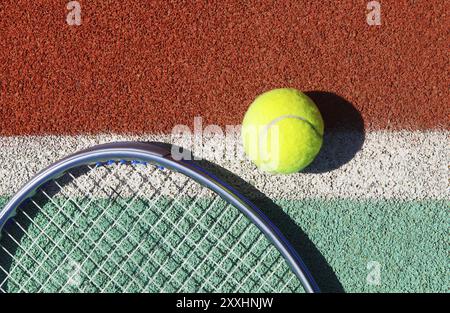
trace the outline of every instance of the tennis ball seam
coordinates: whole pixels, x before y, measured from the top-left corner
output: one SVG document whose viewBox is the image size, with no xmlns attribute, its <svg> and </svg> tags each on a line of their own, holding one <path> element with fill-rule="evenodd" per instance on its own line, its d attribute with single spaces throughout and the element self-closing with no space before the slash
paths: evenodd
<svg viewBox="0 0 450 313">
<path fill-rule="evenodd" d="M 283 115 L 276 118 L 272 120 L 264 126 L 263 131 L 261 132 L 267 133 L 269 128 L 273 126 L 277 123 L 284 119 L 291 118 L 297 119 L 305 122 L 310 125 L 311 128 L 313 129 L 317 136 L 322 137 L 322 136 L 313 124 L 306 119 L 301 116 L 289 114 L 287 115 Z"/>
<path fill-rule="evenodd" d="M 268 123 L 264 125 L 260 132 L 258 134 L 258 143 L 259 153 L 263 153 L 266 151 L 263 146 L 267 141 L 267 135 L 270 128 L 279 122 L 285 119 L 291 118 L 306 122 L 312 129 L 316 135 L 320 138 L 322 138 L 322 136 L 319 132 L 314 126 L 313 124 L 303 117 L 298 115 L 289 114 L 285 114 L 278 117 L 272 120 Z M 264 158 L 263 159 L 263 163 L 265 163 Z"/>
</svg>

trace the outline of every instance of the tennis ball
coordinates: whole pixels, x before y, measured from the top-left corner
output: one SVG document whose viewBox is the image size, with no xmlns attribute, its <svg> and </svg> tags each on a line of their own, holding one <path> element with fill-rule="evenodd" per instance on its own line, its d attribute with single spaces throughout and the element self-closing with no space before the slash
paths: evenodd
<svg viewBox="0 0 450 313">
<path fill-rule="evenodd" d="M 244 150 L 248 157 L 261 169 L 271 173 L 287 174 L 297 172 L 303 169 L 313 161 L 322 146 L 324 127 L 323 120 L 319 110 L 312 100 L 305 94 L 293 88 L 282 88 L 272 90 L 259 95 L 250 106 L 244 117 L 242 128 L 242 137 Z"/>
</svg>

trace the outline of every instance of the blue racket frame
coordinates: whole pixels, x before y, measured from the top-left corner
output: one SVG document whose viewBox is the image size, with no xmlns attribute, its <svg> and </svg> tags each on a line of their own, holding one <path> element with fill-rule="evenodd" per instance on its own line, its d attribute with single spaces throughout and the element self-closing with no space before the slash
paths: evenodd
<svg viewBox="0 0 450 313">
<path fill-rule="evenodd" d="M 277 248 L 300 281 L 306 292 L 321 292 L 311 273 L 296 251 L 280 231 L 260 209 L 229 185 L 214 175 L 208 172 L 193 161 L 187 160 L 176 160 L 171 157 L 171 151 L 161 144 L 140 142 L 116 142 L 98 145 L 71 155 L 58 161 L 40 172 L 20 189 L 10 200 L 0 212 L 0 233 L 7 220 L 14 216 L 17 208 L 26 200 L 33 196 L 38 189 L 47 182 L 59 177 L 71 169 L 85 165 L 104 163 L 113 160 L 136 162 L 149 162 L 175 171 L 183 174 L 214 191 L 225 200 L 237 208 L 258 227 Z"/>
</svg>

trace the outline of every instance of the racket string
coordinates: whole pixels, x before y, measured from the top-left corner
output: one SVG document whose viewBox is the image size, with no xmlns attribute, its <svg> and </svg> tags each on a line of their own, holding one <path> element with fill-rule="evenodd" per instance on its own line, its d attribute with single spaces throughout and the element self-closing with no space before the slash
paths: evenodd
<svg viewBox="0 0 450 313">
<path fill-rule="evenodd" d="M 135 196 L 130 203 L 126 204 L 126 206 L 121 210 L 121 214 L 118 216 L 112 219 L 116 220 L 115 221 L 111 226 L 110 224 L 110 228 L 112 228 L 116 226 L 120 227 L 125 233 L 128 230 L 121 225 L 116 223 L 120 221 L 120 217 L 127 212 L 128 208 L 136 198 Z M 117 203 L 117 201 L 111 201 L 109 205 L 106 208 L 101 206 L 100 207 L 104 213 L 105 216 L 108 216 L 107 212 L 109 212 L 109 208 L 113 203 Z M 128 235 L 131 232 L 127 232 L 129 233 L 124 237 L 122 237 L 120 241 L 116 244 L 120 249 L 120 243 L 126 239 L 128 239 Z M 114 188 L 111 187 L 111 186 L 107 186 L 111 188 L 112 193 L 116 193 L 118 198 L 121 196 L 119 192 Z M 121 271 L 116 271 L 116 275 L 110 280 L 108 284 L 110 283 L 114 283 L 115 281 L 114 277 L 115 278 L 120 272 Z M 105 196 L 106 195 L 110 197 L 111 193 L 107 192 L 102 185 L 98 187 L 102 188 L 105 192 Z M 138 268 L 139 268 L 139 264 L 135 264 Z M 104 289 L 107 289 L 108 285 L 106 285 Z M 120 270 L 121 269 L 121 265 L 118 265 Z M 104 235 L 108 234 L 104 231 Z M 134 227 L 135 223 L 131 226 Z M 97 275 L 98 271 L 97 272 L 94 276 Z M 101 240 L 98 241 L 101 242 Z"/>
<path fill-rule="evenodd" d="M 180 194 L 181 195 L 182 195 L 186 192 L 185 191 L 189 189 L 189 184 L 182 187 L 184 189 L 179 190 Z M 141 195 L 144 197 L 148 200 L 148 203 L 153 203 L 157 202 L 150 199 L 145 195 Z M 151 227 L 152 231 L 162 220 L 163 219 L 159 218 L 156 224 L 152 227 L 149 225 Z M 160 264 L 158 271 L 163 271 L 164 269 L 163 264 Z M 169 211 L 173 206 L 173 204 L 171 203 L 171 204 L 167 209 L 166 211 L 169 212 Z M 152 255 L 149 255 L 149 260 L 152 260 Z M 172 250 L 172 253 L 176 253 L 176 250 Z M 140 218 L 143 216 L 138 215 L 138 218 Z M 165 238 L 163 236 L 159 236 L 163 239 Z M 153 274 L 156 275 L 159 273 L 157 272 Z M 139 196 L 139 193 L 136 195 Z M 168 178 L 167 176 L 165 180 Z M 173 198 L 171 202 L 174 200 Z M 151 283 L 153 282 L 149 282 L 149 284 Z M 169 259 L 168 257 L 167 260 Z"/>
<path fill-rule="evenodd" d="M 214 250 L 212 248 L 206 255 L 202 262 L 203 264 L 203 261 L 207 260 L 208 255 Z M 220 243 L 224 241 L 220 240 L 223 238 L 214 238 L 216 243 Z M 253 250 L 249 249 L 245 255 L 246 256 Z M 238 241 L 237 239 L 236 244 L 241 243 L 242 243 L 239 239 Z M 220 266 L 215 266 L 216 270 L 221 268 L 220 267 Z M 238 218 L 234 221 L 237 222 L 238 220 L 242 220 L 241 221 L 244 219 L 238 219 Z M 209 211 L 207 208 L 204 215 Z M 263 238 L 261 233 L 259 239 Z M 225 272 L 227 276 L 227 278 L 230 274 Z M 226 259 L 227 258 L 222 258 L 222 261 Z M 222 281 L 226 283 L 226 279 Z M 238 287 L 235 291 L 239 290 L 239 288 Z M 238 217 L 243 217 L 240 215 L 238 215 Z M 215 221 L 217 222 L 220 220 L 218 219 Z M 233 228 L 232 227 L 228 229 L 230 230 Z M 236 266 L 234 270 L 238 269 L 237 268 Z M 239 284 L 236 280 L 235 283 Z M 207 236 L 204 236 L 204 238 L 207 238 Z M 228 251 L 233 251 L 233 249 L 232 249 Z M 223 210 L 222 213 L 226 211 L 224 210 Z M 258 245 L 253 245 L 253 247 L 256 246 Z M 189 212 L 189 210 L 188 210 L 185 212 Z M 207 235 L 208 233 L 210 231 L 207 231 Z M 248 225 L 252 225 L 250 224 L 248 223 Z M 215 265 L 219 265 L 221 264 L 217 264 Z M 251 276 L 249 274 L 249 276 L 247 278 Z M 188 236 L 185 237 L 188 238 Z M 247 269 L 250 270 L 250 268 Z M 232 273 L 235 271 L 231 272 Z"/>
<path fill-rule="evenodd" d="M 49 200 L 50 201 L 51 201 L 58 207 L 60 212 L 64 212 L 64 210 L 60 208 L 57 204 L 53 202 L 53 199 L 44 192 L 44 193 Z M 63 238 L 66 239 L 71 240 L 71 238 L 69 235 L 65 234 L 65 236 L 61 238 L 61 242 Z M 77 204 L 77 202 L 69 198 L 68 198 L 64 205 L 71 201 L 76 204 Z M 72 220 L 72 225 L 76 225 L 76 220 L 73 220 L 69 217 L 67 219 Z M 80 212 L 84 212 L 86 208 L 80 208 Z M 49 217 L 47 216 L 49 221 L 52 222 L 53 220 Z M 40 231 L 45 235 L 46 235 L 46 231 Z M 76 245 L 73 250 L 78 247 L 76 242 L 74 242 Z M 58 243 L 54 245 L 55 249 L 58 245 Z M 58 227 L 57 222 L 53 224 Z M 40 208 L 42 212 L 46 211 L 41 209 L 43 208 Z M 35 245 L 33 241 L 31 246 Z M 40 266 L 37 267 L 36 270 L 39 269 Z M 101 265 L 97 267 L 101 269 Z M 41 285 L 45 287 L 45 283 Z M 40 206 L 35 203 L 38 207 L 39 209 L 39 207 Z M 51 277 L 51 275 L 49 275 L 49 280 Z M 62 260 L 66 262 L 66 259 Z M 43 262 L 39 264 L 42 265 Z M 34 275 L 30 275 L 31 277 Z M 30 221 L 32 222 L 31 218 Z M 80 243 L 81 241 L 77 242 Z M 88 205 L 85 206 L 88 207 Z M 49 225 L 49 224 L 50 223 L 46 224 Z M 92 260 L 92 261 L 96 262 L 93 260 Z M 85 238 L 88 239 L 90 238 Z M 68 253 L 67 256 L 69 255 Z"/>
<path fill-rule="evenodd" d="M 70 226 L 67 231 L 64 231 L 58 224 L 54 222 L 52 218 L 47 215 L 49 222 L 47 225 L 50 225 L 51 223 L 60 230 L 63 235 L 58 242 L 54 242 L 53 247 L 48 254 L 46 253 L 47 257 L 48 258 L 44 259 L 36 269 L 36 271 L 42 266 L 46 259 L 50 259 L 50 254 L 65 240 L 71 241 L 74 245 L 70 252 L 66 254 L 64 258 L 60 263 L 65 263 L 74 260 L 68 260 L 71 252 L 75 251 L 78 247 L 84 240 L 88 240 L 95 244 L 92 239 L 84 235 L 79 241 L 74 241 L 68 233 L 73 226 L 79 227 L 76 222 L 78 218 L 82 216 L 80 214 L 77 219 L 71 219 L 67 214 L 66 218 L 72 222 Z M 101 265 L 95 262 L 95 260 L 91 258 L 89 254 L 85 254 L 86 259 L 94 263 L 98 269 L 102 269 Z M 81 213 L 84 212 L 86 207 L 84 208 L 78 206 L 76 202 L 72 200 L 69 200 L 79 207 L 79 208 Z M 48 281 L 53 278 L 50 274 L 46 281 L 42 282 L 42 286 L 45 286 Z M 44 236 L 48 237 L 48 236 L 45 230 L 41 230 L 41 232 Z M 63 209 L 59 208 L 59 212 L 65 214 Z M 97 288 L 100 288 L 100 286 L 96 285 Z M 97 283 L 93 282 L 94 286 Z M 93 224 L 95 226 L 95 219 Z M 46 212 L 43 209 L 42 212 Z M 107 251 L 102 251 L 105 253 Z M 83 250 L 79 250 L 83 252 Z M 57 205 L 56 203 L 53 204 Z M 107 273 L 104 274 L 108 275 Z"/>
<path fill-rule="evenodd" d="M 27 249 L 23 249 L 19 242 L 15 241 L 17 240 L 7 232 L 6 232 L 9 236 L 15 243 L 17 247 L 21 249 L 23 252 L 22 258 L 27 257 L 33 260 L 34 263 L 38 265 L 31 274 L 27 269 L 26 271 L 29 275 L 28 279 L 23 283 L 23 287 L 27 285 L 31 279 L 35 279 L 34 274 L 41 268 L 47 272 L 49 278 L 52 278 L 52 276 L 43 266 L 43 265 L 47 259 L 52 261 L 53 264 L 57 266 L 49 256 L 49 255 L 37 242 L 39 238 L 42 240 L 43 237 L 32 238 L 17 220 L 12 221 L 20 228 L 24 235 L 30 238 L 31 244 Z M 35 259 L 28 251 L 37 251 L 32 249 L 35 245 L 46 257 L 40 262 Z M 53 239 L 48 236 L 44 229 L 34 223 L 32 219 L 25 213 L 27 212 L 22 212 L 23 216 L 27 218 L 33 226 L 40 230 L 41 234 L 51 240 Z M 47 216 L 49 222 L 47 223 L 45 228 L 52 223 L 52 219 Z M 20 265 L 26 262 L 17 261 L 15 265 L 16 266 Z M 43 283 L 42 286 L 46 286 Z M 32 202 L 36 205 L 34 201 Z M 53 246 L 56 247 L 57 245 Z"/>
<path fill-rule="evenodd" d="M 125 292 L 144 291 L 170 292 L 215 291 L 235 292 L 244 291 L 297 291 L 302 290 L 298 281 L 280 254 L 261 232 L 235 208 L 205 187 L 182 175 L 166 169 L 162 170 L 151 165 L 112 164 L 102 167 L 88 167 L 88 172 L 80 176 L 68 172 L 70 183 L 66 184 L 65 179 L 54 180 L 52 193 L 45 194 L 46 205 L 33 204 L 38 208 L 40 220 L 46 220 L 45 224 L 35 222 L 32 216 L 24 214 L 28 224 L 20 227 L 26 232 L 27 227 L 33 228 L 33 232 L 25 235 L 16 247 L 22 250 L 22 258 L 27 256 L 29 248 L 42 254 L 42 259 L 31 258 L 33 264 L 29 269 L 25 259 L 17 259 L 12 253 L 13 264 L 5 269 L 0 265 L 5 277 L 0 283 L 0 291 L 4 291 L 6 284 L 19 285 L 18 291 L 33 290 L 35 285 L 41 284 L 38 291 L 98 291 L 102 292 L 119 291 Z M 69 271 L 57 265 L 74 263 L 73 270 Z M 54 255 L 61 251 L 65 254 L 53 260 Z M 56 232 L 60 237 L 51 237 Z M 65 243 L 64 249 L 58 248 Z"/>
<path fill-rule="evenodd" d="M 216 237 L 215 240 L 216 238 L 216 242 L 221 242 L 219 239 L 218 241 Z M 189 238 L 187 235 L 185 238 Z M 206 256 L 210 255 L 208 254 L 210 253 L 206 254 Z M 185 211 L 188 212 L 189 212 L 189 210 Z M 205 260 L 206 260 L 206 258 L 202 259 Z M 183 267 L 179 267 L 179 269 L 181 268 Z M 221 267 L 217 267 L 215 268 L 219 268 Z M 206 210 L 205 213 L 207 212 Z M 212 251 L 211 249 L 210 252 Z M 249 252 L 251 251 L 250 249 Z M 206 236 L 205 237 L 206 239 Z"/>
<path fill-rule="evenodd" d="M 179 245 L 180 245 L 188 238 L 189 238 L 189 233 L 184 233 L 184 238 L 182 242 L 180 242 L 178 246 L 174 247 L 172 247 L 172 251 L 175 252 Z M 217 201 L 218 197 L 216 197 L 209 205 L 209 207 L 204 211 L 203 215 L 206 215 L 213 204 Z M 166 215 L 169 210 L 165 210 L 167 211 L 163 212 L 158 221 L 158 222 L 163 221 Z M 183 266 L 188 259 L 189 255 L 185 258 L 185 260 L 178 268 L 174 275 L 181 269 L 183 268 Z M 171 230 L 178 229 L 178 225 L 179 223 L 171 225 L 175 227 Z M 165 262 L 164 264 L 160 264 L 160 269 L 164 268 Z M 160 234 L 161 238 L 165 238 L 163 237 L 168 235 L 167 234 L 161 235 L 163 234 Z M 178 202 L 176 198 L 172 199 L 174 202 Z M 189 210 L 190 209 L 188 209 L 184 211 L 188 214 Z M 180 223 L 183 217 L 183 216 L 182 216 L 179 221 Z M 201 279 L 205 281 L 205 277 L 201 277 L 203 278 Z M 166 263 L 169 259 L 170 258 L 166 258 Z M 195 229 L 196 228 L 191 228 L 191 231 Z M 190 251 L 194 252 L 195 250 L 193 249 Z M 206 189 L 202 189 L 203 192 Z M 149 201 L 150 204 L 153 201 Z M 166 220 L 169 221 L 170 223 L 170 220 Z M 196 245 L 198 244 L 193 243 Z M 205 258 L 202 259 L 205 260 Z"/>
<path fill-rule="evenodd" d="M 127 207 L 127 209 L 128 209 L 128 208 Z M 131 207 L 131 209 L 132 209 L 132 208 Z M 162 236 L 161 235 L 161 237 L 162 237 Z"/>
<path fill-rule="evenodd" d="M 100 232 L 102 231 L 98 226 L 99 222 L 103 217 L 108 215 L 107 213 L 109 210 L 111 203 L 107 207 L 103 207 L 100 214 L 92 221 L 90 227 L 87 228 L 82 239 L 77 242 L 74 242 L 75 246 L 67 253 L 63 261 L 64 263 L 72 252 L 79 248 L 79 244 L 87 240 L 91 242 L 94 246 L 90 248 L 90 253 L 86 253 L 85 251 L 81 250 L 85 255 L 85 260 L 81 264 L 81 268 L 87 261 L 93 262 L 96 266 L 97 271 L 94 276 L 101 272 L 108 277 L 110 282 L 115 282 L 112 278 L 107 271 L 104 270 L 102 266 L 95 261 L 91 255 L 96 248 L 102 251 L 106 255 L 108 255 L 108 252 L 103 250 L 98 244 L 104 239 L 108 240 L 108 244 L 113 245 L 115 244 L 114 240 L 108 237 L 106 232 L 103 233 L 99 239 L 95 243 L 88 235 L 92 229 L 97 228 Z M 81 227 L 76 223 L 82 216 L 87 214 L 87 209 L 91 207 L 91 203 L 92 203 L 94 199 L 90 198 L 88 203 L 84 206 L 82 206 L 75 200 L 66 195 L 73 204 L 78 207 L 80 213 L 76 219 L 71 219 L 68 217 L 72 222 L 71 227 L 74 226 Z M 65 233 L 65 238 L 70 238 L 69 234 Z M 114 263 L 118 266 L 120 265 L 117 262 Z M 59 210 L 62 212 L 65 210 L 61 209 Z M 99 286 L 96 287 L 100 288 Z"/>
<path fill-rule="evenodd" d="M 213 236 L 213 238 L 217 244 L 222 244 L 221 238 L 220 238 Z M 216 267 L 215 266 L 216 270 L 222 270 L 218 263 L 215 263 Z M 231 255 L 232 254 L 237 257 L 237 256 L 234 252 L 233 254 L 233 250 L 229 250 Z M 206 252 L 206 257 L 210 254 L 213 250 L 208 251 L 210 252 Z M 252 252 L 251 248 L 249 251 L 248 249 L 246 256 Z M 204 237 L 206 239 L 209 232 L 209 231 L 207 231 Z M 227 277 L 234 272 L 228 273 L 224 272 L 227 276 Z M 227 258 L 227 256 L 226 256 L 221 260 L 226 260 Z M 242 243 L 238 241 L 237 244 L 242 244 Z M 235 281 L 235 283 L 239 284 L 238 281 Z M 225 246 L 225 248 L 227 248 L 228 249 L 230 247 Z M 200 225 L 201 227 L 201 224 L 199 224 L 196 226 Z M 249 270 L 250 270 L 250 268 L 246 268 Z M 223 281 L 226 282 L 226 279 Z M 206 258 L 203 260 L 207 260 Z M 198 264 L 201 265 L 201 264 L 202 263 Z M 234 268 L 237 269 L 237 267 Z M 185 237 L 188 238 L 190 237 Z"/>
</svg>

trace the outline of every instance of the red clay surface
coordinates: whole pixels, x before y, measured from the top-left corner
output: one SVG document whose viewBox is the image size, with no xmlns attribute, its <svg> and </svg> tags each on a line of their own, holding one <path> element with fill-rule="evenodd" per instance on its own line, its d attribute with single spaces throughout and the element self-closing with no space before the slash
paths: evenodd
<svg viewBox="0 0 450 313">
<path fill-rule="evenodd" d="M 201 1 L 174 2 L 166 1 L 80 1 L 82 8 L 82 26 L 66 25 L 66 1 L 49 1 L 1 0 L 0 8 L 0 135 L 118 132 L 169 132 L 175 124 L 193 124 L 193 116 L 202 116 L 205 124 L 239 124 L 249 104 L 256 95 L 271 88 L 289 86 L 306 91 L 316 90 L 335 93 L 352 103 L 361 113 L 367 129 L 449 129 L 448 57 L 449 35 L 448 1 L 382 1 L 382 26 L 366 25 L 366 1 L 217 1 L 212 5 Z"/>
</svg>

